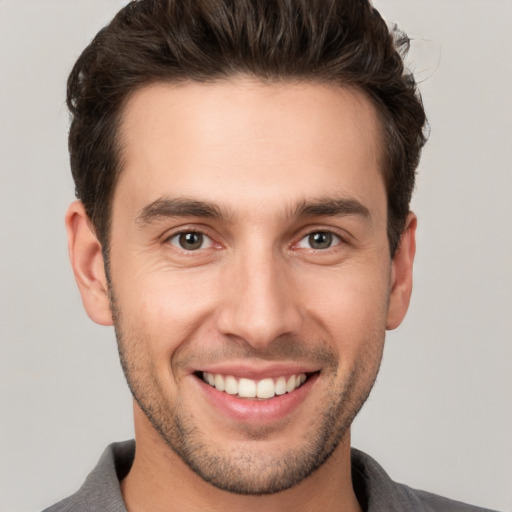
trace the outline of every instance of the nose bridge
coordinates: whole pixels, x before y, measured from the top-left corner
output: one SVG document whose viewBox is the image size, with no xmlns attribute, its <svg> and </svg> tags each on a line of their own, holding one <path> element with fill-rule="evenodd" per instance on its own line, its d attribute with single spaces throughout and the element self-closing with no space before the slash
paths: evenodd
<svg viewBox="0 0 512 512">
<path fill-rule="evenodd" d="M 255 348 L 263 348 L 281 335 L 292 334 L 298 330 L 300 322 L 300 314 L 285 258 L 268 245 L 261 244 L 253 245 L 237 252 L 230 264 L 226 266 L 224 301 L 218 318 L 220 330 L 225 334 L 242 338 Z"/>
</svg>

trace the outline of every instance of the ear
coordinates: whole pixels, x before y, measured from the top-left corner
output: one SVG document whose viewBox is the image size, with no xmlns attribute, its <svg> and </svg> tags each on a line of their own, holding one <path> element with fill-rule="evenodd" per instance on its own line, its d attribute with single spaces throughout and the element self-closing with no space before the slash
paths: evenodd
<svg viewBox="0 0 512 512">
<path fill-rule="evenodd" d="M 108 288 L 101 245 L 96 236 L 90 220 L 85 211 L 83 204 L 79 201 L 75 201 L 69 207 L 66 214 L 65 221 L 68 238 L 68 251 L 75 278 L 81 295 L 84 307 L 89 317 L 95 322 L 102 325 L 112 325 L 113 323 L 110 307 Z"/>
<path fill-rule="evenodd" d="M 415 214 L 410 212 L 407 217 L 404 231 L 401 236 L 399 246 L 392 260 L 391 277 L 391 287 L 386 329 L 391 330 L 397 328 L 403 320 L 408 309 L 412 290 L 412 280 L 413 264 L 416 246 L 415 237 L 417 222 L 417 218 Z"/>
</svg>

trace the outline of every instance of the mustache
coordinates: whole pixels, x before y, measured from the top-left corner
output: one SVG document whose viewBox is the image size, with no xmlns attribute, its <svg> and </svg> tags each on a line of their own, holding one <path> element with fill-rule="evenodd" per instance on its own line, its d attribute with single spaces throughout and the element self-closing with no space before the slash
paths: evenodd
<svg viewBox="0 0 512 512">
<path fill-rule="evenodd" d="M 232 360 L 241 361 L 265 361 L 274 362 L 281 361 L 312 364 L 326 368 L 338 366 L 338 355 L 323 342 L 313 342 L 287 336 L 282 338 L 277 338 L 263 348 L 256 348 L 244 340 L 224 340 L 213 343 L 207 342 L 200 346 L 187 344 L 176 351 L 173 357 L 173 366 L 188 367 L 197 364 L 213 364 Z"/>
</svg>

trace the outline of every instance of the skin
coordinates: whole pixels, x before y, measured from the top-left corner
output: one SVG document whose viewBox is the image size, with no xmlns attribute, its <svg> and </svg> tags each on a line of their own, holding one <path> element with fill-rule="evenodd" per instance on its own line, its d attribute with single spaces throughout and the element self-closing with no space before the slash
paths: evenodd
<svg viewBox="0 0 512 512">
<path fill-rule="evenodd" d="M 361 510 L 353 491 L 350 473 L 350 423 L 366 399 L 378 372 L 386 330 L 398 327 L 406 312 L 411 294 L 416 218 L 410 213 L 398 252 L 390 259 L 386 228 L 386 194 L 380 166 L 380 135 L 376 112 L 368 99 L 359 92 L 335 86 L 285 82 L 265 84 L 242 77 L 210 84 L 152 85 L 139 90 L 127 103 L 121 130 L 124 167 L 113 198 L 109 289 L 100 245 L 80 202 L 72 203 L 67 215 L 70 257 L 87 313 L 97 324 L 115 325 L 124 370 L 133 393 L 137 451 L 132 469 L 121 485 L 128 510 L 302 510 Z M 292 373 L 298 368 L 315 374 L 290 410 L 275 417 L 254 413 L 241 419 L 225 413 L 196 374 L 199 370 L 257 375 Z M 196 251 L 182 248 L 179 233 L 203 233 L 203 243 Z M 311 245 L 311 233 L 332 233 L 332 243 L 320 248 Z M 215 468 L 208 468 L 207 460 L 216 460 Z M 291 467 L 299 476 L 290 478 Z"/>
</svg>

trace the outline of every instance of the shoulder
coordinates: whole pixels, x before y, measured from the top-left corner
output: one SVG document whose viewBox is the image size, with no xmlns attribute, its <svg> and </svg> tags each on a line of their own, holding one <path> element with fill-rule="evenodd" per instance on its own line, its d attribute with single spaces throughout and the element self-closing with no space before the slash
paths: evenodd
<svg viewBox="0 0 512 512">
<path fill-rule="evenodd" d="M 471 505 L 465 503 L 450 499 L 421 490 L 413 489 L 405 485 L 399 484 L 394 484 L 398 487 L 402 488 L 402 492 L 408 497 L 410 501 L 419 504 L 417 505 L 422 507 L 417 509 L 427 512 L 492 512 L 491 510 Z"/>
<path fill-rule="evenodd" d="M 43 512 L 68 512 L 80 510 L 85 510 L 86 503 L 81 503 L 78 495 L 77 497 L 77 493 L 43 510 Z"/>
<path fill-rule="evenodd" d="M 473 506 L 420 490 L 414 489 L 406 485 L 394 482 L 385 471 L 373 458 L 358 450 L 352 449 L 351 456 L 353 485 L 358 498 L 367 512 L 385 512 L 389 511 L 416 512 L 493 512 L 487 509 Z"/>
<path fill-rule="evenodd" d="M 132 440 L 120 443 L 113 443 L 106 448 L 96 466 L 88 476 L 79 490 L 74 494 L 44 510 L 43 512 L 89 512 L 93 510 L 103 510 L 111 512 L 126 512 L 120 487 L 120 480 L 128 473 L 134 458 L 135 444 Z"/>
</svg>

